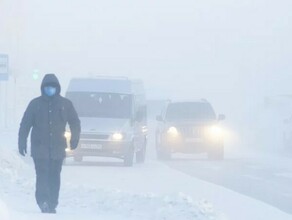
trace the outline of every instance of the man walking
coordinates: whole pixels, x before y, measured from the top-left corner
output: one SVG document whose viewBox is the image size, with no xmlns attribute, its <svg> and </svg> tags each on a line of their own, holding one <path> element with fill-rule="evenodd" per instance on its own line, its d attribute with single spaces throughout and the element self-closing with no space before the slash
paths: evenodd
<svg viewBox="0 0 292 220">
<path fill-rule="evenodd" d="M 61 87 L 57 78 L 53 73 L 45 75 L 41 85 L 41 96 L 34 99 L 30 102 L 25 112 L 20 125 L 18 142 L 19 152 L 23 157 L 27 152 L 27 138 L 31 129 L 31 156 L 33 157 L 36 174 L 36 192 L 35 194 L 37 203 L 43 213 L 56 213 L 56 208 L 58 204 L 58 200 L 60 187 L 60 178 L 63 160 L 65 157 L 66 139 L 64 135 L 67 123 L 69 124 L 71 135 L 70 145 L 71 149 L 76 149 L 79 141 L 80 131 L 80 121 L 71 101 L 65 98 L 60 95 Z"/>
</svg>

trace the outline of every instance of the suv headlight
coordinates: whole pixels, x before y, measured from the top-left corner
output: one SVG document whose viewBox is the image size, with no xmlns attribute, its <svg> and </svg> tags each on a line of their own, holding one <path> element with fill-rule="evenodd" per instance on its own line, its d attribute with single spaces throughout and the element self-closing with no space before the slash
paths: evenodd
<svg viewBox="0 0 292 220">
<path fill-rule="evenodd" d="M 173 126 L 171 127 L 167 130 L 167 134 L 173 136 L 174 137 L 178 136 L 179 133 L 176 127 Z"/>
<path fill-rule="evenodd" d="M 223 133 L 224 133 L 222 128 L 216 125 L 212 126 L 207 128 L 207 134 L 209 138 L 214 139 L 222 138 L 223 137 Z"/>
</svg>

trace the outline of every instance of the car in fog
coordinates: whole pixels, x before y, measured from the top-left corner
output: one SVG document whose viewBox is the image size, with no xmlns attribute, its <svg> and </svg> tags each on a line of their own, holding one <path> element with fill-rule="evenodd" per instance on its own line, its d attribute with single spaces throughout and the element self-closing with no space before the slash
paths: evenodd
<svg viewBox="0 0 292 220">
<path fill-rule="evenodd" d="M 224 158 L 224 146 L 223 133 L 222 129 L 219 125 L 219 121 L 224 120 L 226 116 L 221 114 L 217 117 L 213 108 L 209 102 L 204 99 L 200 100 L 194 101 L 185 101 L 169 102 L 163 110 L 161 114 L 157 116 L 158 125 L 156 131 L 156 150 L 158 159 L 170 159 L 173 153 L 199 153 L 206 152 L 209 159 L 219 160 Z"/>
<path fill-rule="evenodd" d="M 136 162 L 143 163 L 145 159 L 147 136 L 146 102 L 143 82 L 138 80 L 133 80 L 123 77 L 96 77 L 94 78 L 75 78 L 70 81 L 66 95 L 73 103 L 81 121 L 81 130 L 80 143 L 75 151 L 71 151 L 67 148 L 67 157 L 73 157 L 75 161 L 82 161 L 84 156 L 96 156 L 120 158 L 124 160 L 124 166 L 133 166 L 134 155 L 136 158 Z M 66 137 L 70 139 L 70 133 L 66 132 Z"/>
</svg>

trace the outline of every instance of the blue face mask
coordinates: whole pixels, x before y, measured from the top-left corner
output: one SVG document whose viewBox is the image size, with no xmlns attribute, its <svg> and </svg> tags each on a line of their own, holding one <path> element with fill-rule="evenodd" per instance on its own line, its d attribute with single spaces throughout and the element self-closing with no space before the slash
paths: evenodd
<svg viewBox="0 0 292 220">
<path fill-rule="evenodd" d="M 45 86 L 44 89 L 45 96 L 46 95 L 50 97 L 54 96 L 55 95 L 57 90 L 56 87 L 50 86 Z"/>
</svg>

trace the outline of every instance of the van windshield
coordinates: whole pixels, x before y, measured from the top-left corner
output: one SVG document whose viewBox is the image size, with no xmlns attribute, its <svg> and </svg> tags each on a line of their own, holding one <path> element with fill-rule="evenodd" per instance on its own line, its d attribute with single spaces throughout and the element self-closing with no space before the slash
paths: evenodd
<svg viewBox="0 0 292 220">
<path fill-rule="evenodd" d="M 168 106 L 166 114 L 166 119 L 167 121 L 180 120 L 215 120 L 216 118 L 215 112 L 209 103 L 191 102 L 184 102 L 180 103 L 173 103 Z"/>
<path fill-rule="evenodd" d="M 132 100 L 132 96 L 128 94 L 105 93 L 87 92 L 67 92 L 66 97 L 72 101 L 80 118 L 81 117 L 107 118 L 130 118 L 132 109 L 131 106 Z"/>
</svg>

